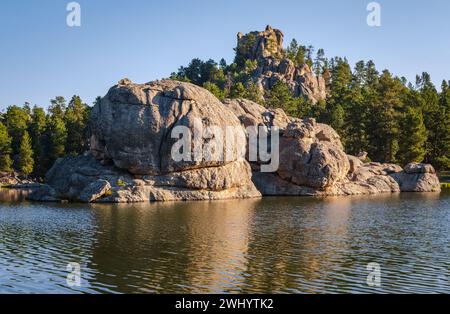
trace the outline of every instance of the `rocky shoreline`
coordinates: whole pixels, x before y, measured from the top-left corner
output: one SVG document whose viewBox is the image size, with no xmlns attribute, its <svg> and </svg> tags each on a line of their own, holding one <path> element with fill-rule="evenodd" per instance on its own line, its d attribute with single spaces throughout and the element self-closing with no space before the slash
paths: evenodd
<svg viewBox="0 0 450 314">
<path fill-rule="evenodd" d="M 90 121 L 92 134 L 90 151 L 78 157 L 68 157 L 59 159 L 47 174 L 45 180 L 46 184 L 35 190 L 28 198 L 38 201 L 110 202 L 114 203 L 189 200 L 209 200 L 247 198 L 278 195 L 305 196 L 356 195 L 401 192 L 440 192 L 440 184 L 432 165 L 412 163 L 403 168 L 395 164 L 367 163 L 357 157 L 345 153 L 338 134 L 328 125 L 318 123 L 313 119 L 300 119 L 288 117 L 281 109 L 270 110 L 246 99 L 226 100 L 222 103 L 208 91 L 192 84 L 166 80 L 137 85 L 125 79 L 110 89 L 106 96 L 93 108 Z M 263 126 L 268 129 L 279 129 L 279 168 L 270 173 L 260 171 L 262 162 L 239 158 L 235 149 L 226 160 L 212 160 L 175 161 L 170 154 L 176 139 L 172 138 L 172 130 L 179 125 L 195 131 L 197 127 L 194 121 L 201 121 L 202 127 L 215 126 L 223 129 L 230 127 L 241 128 L 244 133 L 248 127 Z M 202 145 L 211 145 L 211 138 L 202 138 Z"/>
<path fill-rule="evenodd" d="M 32 179 L 30 179 L 15 172 L 0 172 L 0 187 L 2 188 L 21 189 L 33 189 L 38 188 L 42 185 L 40 183 Z"/>
</svg>

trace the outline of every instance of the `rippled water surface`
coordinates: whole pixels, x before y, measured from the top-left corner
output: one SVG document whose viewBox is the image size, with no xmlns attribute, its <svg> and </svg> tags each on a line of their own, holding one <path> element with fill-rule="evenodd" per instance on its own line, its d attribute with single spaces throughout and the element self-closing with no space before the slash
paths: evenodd
<svg viewBox="0 0 450 314">
<path fill-rule="evenodd" d="M 82 205 L 30 203 L 21 201 L 22 196 L 18 191 L 0 190 L 0 293 L 103 293 L 107 292 L 124 293 L 202 293 L 367 293 L 378 292 L 450 293 L 450 193 L 432 194 L 410 194 L 320 199 L 306 198 L 270 198 L 254 200 L 126 205 Z M 72 262 L 81 264 L 81 287 L 69 287 L 66 282 L 67 264 Z M 366 280 L 369 273 L 366 267 L 371 261 L 381 265 L 381 287 L 368 287 Z"/>
</svg>

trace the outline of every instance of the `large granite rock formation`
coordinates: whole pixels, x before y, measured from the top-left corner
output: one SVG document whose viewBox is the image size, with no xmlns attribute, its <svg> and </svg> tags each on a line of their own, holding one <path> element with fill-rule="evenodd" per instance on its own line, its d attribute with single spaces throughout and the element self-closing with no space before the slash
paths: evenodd
<svg viewBox="0 0 450 314">
<path fill-rule="evenodd" d="M 258 171 L 258 165 L 252 164 L 253 170 L 253 180 L 259 191 L 264 195 L 344 195 L 371 194 L 391 192 L 435 192 L 440 191 L 439 181 L 432 166 L 420 164 L 408 164 L 404 170 L 399 166 L 394 164 L 384 164 L 373 162 L 365 163 L 357 157 L 345 154 L 339 136 L 330 126 L 318 123 L 313 119 L 298 119 L 289 117 L 280 109 L 273 110 L 267 109 L 251 101 L 243 99 L 227 100 L 223 103 L 237 115 L 243 126 L 247 127 L 251 125 L 263 125 L 270 128 L 276 125 L 280 130 L 279 169 L 273 173 L 266 173 Z"/>
<path fill-rule="evenodd" d="M 129 80 L 125 79 L 111 89 L 93 109 L 91 115 L 91 151 L 82 156 L 59 159 L 46 176 L 46 181 L 54 190 L 53 195 L 72 200 L 88 202 L 96 201 L 109 202 L 132 202 L 178 200 L 207 200 L 252 197 L 261 197 L 251 180 L 251 168 L 247 161 L 239 156 L 237 144 L 228 154 L 224 146 L 221 151 L 213 145 L 212 138 L 200 138 L 199 146 L 212 153 L 209 157 L 205 154 L 195 157 L 196 150 L 192 139 L 191 160 L 174 161 L 171 152 L 173 145 L 178 139 L 172 137 L 172 130 L 178 126 L 184 126 L 194 134 L 200 128 L 206 130 L 209 125 L 223 129 L 230 127 L 241 129 L 240 123 L 236 116 L 208 91 L 195 85 L 166 80 L 144 84 L 132 84 Z M 30 197 L 38 200 L 42 194 L 36 193 Z M 213 157 L 221 155 L 228 157 L 222 160 Z M 227 142 L 224 134 L 218 141 Z"/>
<path fill-rule="evenodd" d="M 224 130 L 228 127 L 240 127 L 239 119 L 208 91 L 196 85 L 167 80 L 142 84 L 132 84 L 129 80 L 123 79 L 117 85 L 110 89 L 107 95 L 93 108 L 90 121 L 92 134 L 91 139 L 91 149 L 97 159 L 111 161 L 119 168 L 128 170 L 131 174 L 144 175 L 156 175 L 208 167 L 221 167 L 238 159 L 237 148 L 232 153 L 232 157 L 228 160 L 217 161 L 217 158 L 195 160 L 193 148 L 191 161 L 175 161 L 171 156 L 172 145 L 179 139 L 171 138 L 172 130 L 178 126 L 185 126 L 194 134 L 195 130 L 201 128 L 205 129 L 209 126 L 214 126 Z M 225 145 L 220 152 L 216 151 L 218 155 L 225 153 Z M 201 145 L 207 144 L 208 140 L 204 139 Z M 225 133 L 220 141 L 225 142 Z"/>
<path fill-rule="evenodd" d="M 440 191 L 439 182 L 431 165 L 411 164 L 404 169 L 394 164 L 365 163 L 357 157 L 346 155 L 344 151 L 338 134 L 328 125 L 318 123 L 313 119 L 297 119 L 289 117 L 280 109 L 270 110 L 248 100 L 239 99 L 220 102 L 208 91 L 192 84 L 165 80 L 142 84 L 134 84 L 125 79 L 111 89 L 103 99 L 93 108 L 91 118 L 91 150 L 80 156 L 59 159 L 46 176 L 46 185 L 32 194 L 30 198 L 35 200 L 52 201 L 64 199 L 85 202 L 134 202 L 180 200 L 208 200 L 257 197 L 264 195 L 313 195 L 317 196 L 386 193 L 404 191 Z M 223 129 L 231 127 L 239 131 L 243 142 L 237 142 L 228 153 L 224 147 L 212 145 L 214 139 L 227 143 L 225 135 L 218 138 L 204 136 L 200 138 L 201 146 L 212 155 L 223 153 L 226 158 L 207 158 L 207 153 L 195 159 L 196 150 L 193 142 L 191 150 L 187 150 L 191 160 L 175 161 L 171 150 L 178 138 L 172 138 L 172 130 L 181 125 L 193 132 L 213 126 Z M 250 126 L 264 126 L 270 129 L 276 127 L 280 129 L 279 148 L 279 168 L 273 173 L 260 172 L 262 161 L 248 162 L 239 151 L 246 143 L 246 128 Z"/>
<path fill-rule="evenodd" d="M 294 96 L 303 96 L 309 98 L 313 103 L 326 98 L 326 79 L 320 75 L 318 78 L 307 64 L 297 66 L 289 59 L 285 57 L 285 53 L 283 49 L 283 34 L 280 30 L 267 26 L 265 31 L 261 32 L 251 32 L 245 35 L 238 33 L 237 38 L 237 45 L 236 52 L 237 60 L 249 60 L 257 62 L 257 66 L 252 75 L 252 79 L 262 91 L 270 90 L 279 80 L 287 84 Z"/>
</svg>

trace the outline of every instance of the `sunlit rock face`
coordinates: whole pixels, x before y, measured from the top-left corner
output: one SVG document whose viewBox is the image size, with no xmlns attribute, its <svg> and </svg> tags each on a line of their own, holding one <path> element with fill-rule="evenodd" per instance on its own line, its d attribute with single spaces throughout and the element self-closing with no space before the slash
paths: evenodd
<svg viewBox="0 0 450 314">
<path fill-rule="evenodd" d="M 289 117 L 280 109 L 268 109 L 248 100 L 243 99 L 227 100 L 222 103 L 205 89 L 191 84 L 166 80 L 137 85 L 127 80 L 122 80 L 93 108 L 91 119 L 91 150 L 80 156 L 59 159 L 46 175 L 46 185 L 31 195 L 31 199 L 45 201 L 55 201 L 63 199 L 85 202 L 136 202 L 190 200 L 211 200 L 259 197 L 263 195 L 305 195 L 320 196 L 388 193 L 401 191 L 430 192 L 440 190 L 439 182 L 432 165 L 410 164 L 403 169 L 395 164 L 365 163 L 358 157 L 346 155 L 338 134 L 330 126 L 318 123 L 313 119 L 300 119 Z M 279 165 L 271 172 L 263 172 L 264 162 L 259 159 L 253 160 L 239 153 L 240 149 L 248 147 L 250 142 L 249 130 L 261 126 L 268 130 L 278 129 L 279 148 L 271 153 L 278 155 Z M 200 147 L 214 155 L 221 155 L 227 158 L 195 158 L 195 145 L 193 141 L 188 160 L 174 160 L 172 148 L 177 139 L 172 137 L 172 132 L 179 125 L 193 133 L 213 126 L 224 131 L 211 137 L 203 136 L 199 138 Z M 225 129 L 231 128 L 242 135 L 241 140 L 222 147 L 211 145 L 214 139 L 220 142 L 227 142 Z"/>
<path fill-rule="evenodd" d="M 409 192 L 415 192 L 440 191 L 440 183 L 435 171 L 432 165 L 429 164 L 411 163 L 404 167 L 404 171 L 397 173 L 393 174 L 392 176 L 399 184 L 402 191 Z"/>
<path fill-rule="evenodd" d="M 372 194 L 399 192 L 436 192 L 440 191 L 439 181 L 432 166 L 423 164 L 408 164 L 404 170 L 399 166 L 394 164 L 384 164 L 375 162 L 365 163 L 359 158 L 345 153 L 339 136 L 334 129 L 327 125 L 318 123 L 313 119 L 298 119 L 289 117 L 280 109 L 273 110 L 264 108 L 256 103 L 245 99 L 225 100 L 224 104 L 234 112 L 244 126 L 263 125 L 269 128 L 276 127 L 280 129 L 279 169 L 272 173 L 264 173 L 257 171 L 260 165 L 252 163 L 254 183 L 263 195 L 313 195 L 317 196 L 336 195 L 349 195 Z"/>
<path fill-rule="evenodd" d="M 46 181 L 55 191 L 51 194 L 72 200 L 88 202 L 132 202 L 186 200 L 207 200 L 260 197 L 261 195 L 252 182 L 250 165 L 239 153 L 240 147 L 245 146 L 245 136 L 244 131 L 237 117 L 207 90 L 192 84 L 167 80 L 151 82 L 146 84 L 134 84 L 125 78 L 110 89 L 106 96 L 93 108 L 90 121 L 91 131 L 91 150 L 82 156 L 65 158 L 57 161 L 46 177 Z M 172 149 L 179 138 L 173 137 L 173 131 L 178 127 L 184 127 L 191 137 L 189 143 L 190 152 L 187 157 L 181 160 L 175 160 Z M 231 129 L 233 143 L 227 145 L 226 129 Z M 209 126 L 224 131 L 207 135 Z M 195 155 L 199 148 L 204 153 L 199 157 Z M 194 138 L 198 132 L 200 137 Z"/>
<path fill-rule="evenodd" d="M 131 174 L 144 175 L 156 175 L 208 167 L 219 167 L 238 160 L 236 145 L 231 146 L 233 150 L 230 157 L 225 160 L 220 160 L 226 153 L 224 144 L 221 151 L 214 151 L 215 158 L 196 160 L 193 146 L 191 152 L 191 161 L 175 161 L 172 157 L 172 147 L 178 139 L 172 138 L 172 132 L 176 127 L 185 126 L 193 136 L 198 128 L 204 130 L 210 125 L 225 131 L 227 127 L 240 128 L 240 124 L 236 116 L 208 91 L 196 85 L 167 80 L 152 82 L 145 84 L 134 84 L 127 80 L 121 80 L 119 84 L 111 88 L 105 97 L 93 108 L 90 122 L 92 134 L 91 141 L 91 150 L 98 160 L 111 160 L 118 168 L 128 170 Z M 199 147 L 206 147 L 210 139 L 204 138 L 202 133 L 201 143 L 197 143 Z M 222 143 L 226 143 L 226 134 L 222 131 L 222 136 L 216 140 Z"/>
<path fill-rule="evenodd" d="M 289 59 L 285 57 L 285 52 L 283 48 L 283 41 L 284 35 L 280 30 L 267 26 L 265 31 L 260 32 L 256 31 L 246 34 L 238 33 L 237 38 L 236 57 L 236 61 L 245 60 L 256 61 L 257 65 L 252 74 L 252 79 L 262 91 L 271 89 L 278 81 L 285 82 L 295 97 L 303 96 L 315 103 L 326 98 L 327 92 L 326 83 L 327 79 L 321 76 L 317 76 L 307 64 L 297 66 Z"/>
</svg>

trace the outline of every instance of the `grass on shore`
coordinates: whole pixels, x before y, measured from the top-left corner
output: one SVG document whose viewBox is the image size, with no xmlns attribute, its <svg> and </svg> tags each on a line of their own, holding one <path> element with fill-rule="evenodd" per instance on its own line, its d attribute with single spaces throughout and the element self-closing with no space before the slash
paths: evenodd
<svg viewBox="0 0 450 314">
<path fill-rule="evenodd" d="M 439 173 L 439 179 L 441 183 L 441 188 L 444 189 L 450 189 L 450 171 L 444 171 Z"/>
</svg>

